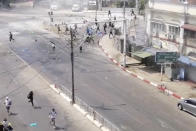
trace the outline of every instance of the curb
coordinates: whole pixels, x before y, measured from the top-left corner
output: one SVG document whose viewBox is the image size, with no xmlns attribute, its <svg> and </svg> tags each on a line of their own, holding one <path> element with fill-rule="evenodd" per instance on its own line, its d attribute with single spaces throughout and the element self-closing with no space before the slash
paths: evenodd
<svg viewBox="0 0 196 131">
<path fill-rule="evenodd" d="M 73 104 L 73 108 L 74 107 L 80 112 L 85 116 L 83 117 L 85 117 L 89 120 L 96 126 L 103 131 L 110 131 L 110 130 L 102 125 L 102 124 L 95 120 L 93 120 L 93 117 L 82 109 L 81 107 L 80 109 L 80 106 L 76 104 Z M 44 78 L 38 73 L 37 72 L 36 70 L 32 68 L 34 72 L 35 71 L 38 75 L 45 83 L 46 81 L 47 86 L 48 84 L 51 89 L 52 89 L 63 98 L 69 102 L 70 103 L 71 103 L 71 99 L 64 93 L 59 89 L 57 88 L 55 84 L 51 84 Z M 7 49 L 12 53 L 25 64 L 29 67 L 32 67 L 18 55 L 12 50 L 9 48 Z"/>
<path fill-rule="evenodd" d="M 77 109 L 80 113 L 82 113 L 84 117 L 85 117 L 89 120 L 96 126 L 103 131 L 111 131 L 105 127 L 99 122 L 93 119 L 93 117 L 87 112 L 81 108 L 80 107 L 78 104 L 73 104 L 73 108 L 74 106 L 76 110 Z M 70 103 L 71 103 L 71 99 L 67 96 L 65 96 L 67 95 L 62 92 L 64 91 L 62 91 L 58 88 L 57 88 L 55 84 L 51 84 L 48 86 L 52 89 L 58 94 Z"/>
<path fill-rule="evenodd" d="M 178 99 L 184 99 L 184 98 L 176 94 L 170 90 L 169 91 L 166 87 L 162 87 L 162 85 L 159 85 L 144 78 L 131 71 L 129 71 L 129 70 L 125 68 L 113 58 L 112 59 L 112 55 L 111 57 L 108 52 L 103 49 L 105 48 L 101 47 L 103 46 L 99 44 L 99 47 L 104 53 L 113 63 L 119 67 L 120 67 L 120 69 L 128 73 L 132 76 L 137 78 L 145 82 L 146 83 L 151 85 L 155 87 L 159 90 L 168 95 L 170 95 Z"/>
</svg>

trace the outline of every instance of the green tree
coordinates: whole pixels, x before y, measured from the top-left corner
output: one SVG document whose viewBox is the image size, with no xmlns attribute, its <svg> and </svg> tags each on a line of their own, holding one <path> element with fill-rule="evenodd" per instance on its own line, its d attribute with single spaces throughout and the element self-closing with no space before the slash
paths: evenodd
<svg viewBox="0 0 196 131">
<path fill-rule="evenodd" d="M 139 4 L 138 2 L 139 6 L 138 4 L 139 8 L 138 6 L 139 10 L 139 14 L 142 13 L 140 12 L 145 10 L 146 3 L 147 5 L 148 0 L 139 0 Z"/>
</svg>

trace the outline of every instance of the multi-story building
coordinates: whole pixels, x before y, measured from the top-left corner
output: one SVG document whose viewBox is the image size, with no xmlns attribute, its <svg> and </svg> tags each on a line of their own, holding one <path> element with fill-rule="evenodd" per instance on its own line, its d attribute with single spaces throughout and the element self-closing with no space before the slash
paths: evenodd
<svg viewBox="0 0 196 131">
<path fill-rule="evenodd" d="M 193 64 L 196 68 L 196 13 L 196 0 L 149 0 L 148 4 L 148 8 L 146 10 L 146 32 L 149 45 L 156 48 L 161 48 L 166 49 L 169 51 L 175 51 L 179 52 L 181 56 L 185 56 L 190 61 L 186 63 L 195 63 Z M 196 74 L 196 69 L 194 68 L 193 72 Z"/>
<path fill-rule="evenodd" d="M 164 48 L 173 51 L 177 51 L 181 53 L 183 55 L 187 55 L 191 54 L 196 53 L 196 0 L 150 0 L 148 4 L 148 7 L 146 15 L 146 20 L 147 26 L 146 31 L 149 41 L 149 42 L 152 46 L 157 47 Z"/>
</svg>

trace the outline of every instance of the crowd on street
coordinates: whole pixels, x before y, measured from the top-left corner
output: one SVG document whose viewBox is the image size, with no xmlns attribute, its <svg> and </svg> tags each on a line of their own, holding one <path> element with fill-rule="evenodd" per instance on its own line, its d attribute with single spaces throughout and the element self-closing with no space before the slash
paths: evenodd
<svg viewBox="0 0 196 131">
<path fill-rule="evenodd" d="M 8 118 L 4 118 L 2 122 L 0 122 L 0 131 L 12 131 L 13 129 L 12 124 L 6 119 Z M 56 110 L 53 107 L 52 109 L 49 113 L 49 122 L 54 129 L 56 129 L 56 122 L 55 122 L 57 114 Z M 5 108 L 9 116 L 11 116 L 12 115 L 11 108 L 13 104 L 12 105 L 12 100 L 7 96 L 5 99 L 4 103 L 3 103 L 5 106 Z M 30 102 L 33 108 L 36 108 L 36 106 L 34 106 L 34 95 L 33 91 L 30 91 L 27 96 L 28 102 Z"/>
</svg>

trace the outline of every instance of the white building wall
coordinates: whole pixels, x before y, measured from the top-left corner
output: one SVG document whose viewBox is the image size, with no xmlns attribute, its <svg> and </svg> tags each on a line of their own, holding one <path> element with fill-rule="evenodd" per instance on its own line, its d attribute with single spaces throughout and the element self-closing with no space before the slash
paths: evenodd
<svg viewBox="0 0 196 131">
<path fill-rule="evenodd" d="M 153 20 L 156 20 L 166 25 L 166 31 L 164 32 L 159 32 L 159 37 L 161 38 L 152 37 L 151 39 L 153 44 L 156 43 L 160 44 L 161 43 L 162 43 L 162 47 L 171 51 L 177 50 L 178 52 L 182 53 L 182 50 L 184 50 L 185 54 L 193 50 L 196 50 L 189 47 L 186 48 L 184 45 L 184 29 L 182 28 L 180 28 L 180 30 L 179 34 L 175 36 L 177 41 L 173 42 L 169 40 L 168 41 L 169 25 L 172 25 L 180 27 L 185 24 L 185 18 L 184 14 L 185 10 L 185 5 L 181 4 L 181 5 L 174 4 L 161 2 L 149 2 L 149 7 L 151 11 L 148 11 L 146 15 L 147 17 L 147 26 L 146 30 L 147 36 L 151 36 L 149 34 L 153 35 L 153 32 L 150 32 L 152 27 L 151 27 L 149 23 Z M 196 6 L 188 6 L 187 12 L 189 17 L 188 18 L 189 25 L 190 24 L 196 25 Z"/>
</svg>

